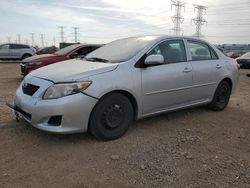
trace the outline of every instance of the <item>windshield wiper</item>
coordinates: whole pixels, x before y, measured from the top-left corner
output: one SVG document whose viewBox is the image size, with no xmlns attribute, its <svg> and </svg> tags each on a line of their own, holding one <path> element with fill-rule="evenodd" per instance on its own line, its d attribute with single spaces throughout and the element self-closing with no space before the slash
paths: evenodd
<svg viewBox="0 0 250 188">
<path fill-rule="evenodd" d="M 110 62 L 106 59 L 94 57 L 90 57 L 92 58 L 84 58 L 88 61 L 99 62 L 105 62 L 103 63 Z"/>
</svg>

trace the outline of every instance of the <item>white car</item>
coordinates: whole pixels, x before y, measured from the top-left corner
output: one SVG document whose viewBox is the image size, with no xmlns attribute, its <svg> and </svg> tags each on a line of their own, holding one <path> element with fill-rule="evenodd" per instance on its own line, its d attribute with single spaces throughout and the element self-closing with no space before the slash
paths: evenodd
<svg viewBox="0 0 250 188">
<path fill-rule="evenodd" d="M 70 133 L 90 131 L 97 139 L 109 140 L 121 137 L 127 130 L 132 121 L 157 114 L 199 105 L 207 105 L 214 110 L 222 110 L 227 106 L 231 93 L 237 87 L 238 79 L 238 66 L 235 60 L 227 57 L 212 45 L 200 39 L 185 37 L 161 36 L 144 36 L 142 37 L 133 37 L 114 41 L 90 53 L 83 59 L 75 59 L 47 66 L 32 72 L 25 78 L 17 90 L 14 104 L 9 106 L 13 108 L 17 114 L 21 114 L 24 119 L 39 129 L 56 133 Z"/>
</svg>

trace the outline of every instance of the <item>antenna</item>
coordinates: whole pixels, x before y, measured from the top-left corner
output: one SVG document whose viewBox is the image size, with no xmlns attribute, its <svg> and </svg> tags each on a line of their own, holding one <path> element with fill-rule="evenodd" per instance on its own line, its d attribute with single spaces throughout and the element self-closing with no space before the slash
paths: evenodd
<svg viewBox="0 0 250 188">
<path fill-rule="evenodd" d="M 194 4 L 193 3 L 194 9 L 195 12 L 197 9 L 197 14 L 196 18 L 193 18 L 192 20 L 196 26 L 196 33 L 193 35 L 199 38 L 200 37 L 202 37 L 201 30 L 202 25 L 205 25 L 203 24 L 208 22 L 203 18 L 204 13 L 205 15 L 206 13 L 206 11 L 207 7 L 205 6 Z"/>
</svg>

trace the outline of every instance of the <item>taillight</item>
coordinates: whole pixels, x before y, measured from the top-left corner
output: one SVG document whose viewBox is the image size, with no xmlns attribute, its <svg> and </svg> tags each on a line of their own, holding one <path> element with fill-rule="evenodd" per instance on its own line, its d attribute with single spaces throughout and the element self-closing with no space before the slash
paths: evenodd
<svg viewBox="0 0 250 188">
<path fill-rule="evenodd" d="M 237 69 L 240 70 L 240 66 L 237 62 Z"/>
</svg>

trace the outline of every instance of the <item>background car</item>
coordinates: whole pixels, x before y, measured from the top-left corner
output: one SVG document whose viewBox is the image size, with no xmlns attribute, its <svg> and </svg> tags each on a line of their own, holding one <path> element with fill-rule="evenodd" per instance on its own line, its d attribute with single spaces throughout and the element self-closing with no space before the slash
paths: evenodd
<svg viewBox="0 0 250 188">
<path fill-rule="evenodd" d="M 250 68 L 250 52 L 246 53 L 236 59 L 237 63 L 239 64 L 241 68 Z"/>
<path fill-rule="evenodd" d="M 51 46 L 49 47 L 42 48 L 38 50 L 37 50 L 36 54 L 38 55 L 45 54 L 52 54 L 59 50 L 60 49 L 55 46 Z"/>
<path fill-rule="evenodd" d="M 233 52 L 230 52 L 226 53 L 227 56 L 235 59 L 239 57 L 241 55 L 239 53 Z"/>
<path fill-rule="evenodd" d="M 34 55 L 35 55 L 36 51 L 34 48 L 29 46 L 30 45 L 21 44 L 17 44 L 7 43 L 9 44 L 4 44 L 0 45 L 0 59 L 15 59 L 22 60 Z"/>
<path fill-rule="evenodd" d="M 21 65 L 20 63 L 21 69 L 21 74 L 25 76 L 26 75 L 33 70 L 48 65 L 62 61 L 79 57 L 83 57 L 94 50 L 102 46 L 101 44 L 75 44 L 70 46 L 69 46 L 62 49 L 58 51 L 53 54 L 47 54 L 37 55 L 26 59 L 22 61 Z"/>
</svg>

